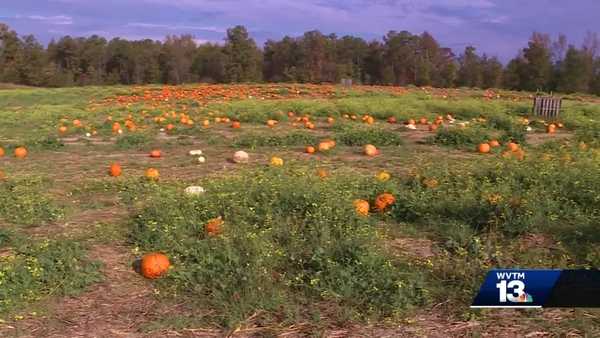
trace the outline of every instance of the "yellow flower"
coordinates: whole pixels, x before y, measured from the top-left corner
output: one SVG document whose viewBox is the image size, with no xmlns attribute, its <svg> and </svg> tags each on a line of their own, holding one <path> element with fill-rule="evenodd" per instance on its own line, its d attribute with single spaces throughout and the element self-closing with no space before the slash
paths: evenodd
<svg viewBox="0 0 600 338">
<path fill-rule="evenodd" d="M 391 176 L 388 172 L 384 171 L 380 171 L 376 176 L 377 180 L 381 182 L 385 182 L 389 180 L 391 177 Z"/>
</svg>

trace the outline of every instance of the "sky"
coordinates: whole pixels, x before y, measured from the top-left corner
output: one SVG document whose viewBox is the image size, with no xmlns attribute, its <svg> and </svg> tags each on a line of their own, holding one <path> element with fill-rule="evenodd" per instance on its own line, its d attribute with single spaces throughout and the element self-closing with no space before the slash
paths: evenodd
<svg viewBox="0 0 600 338">
<path fill-rule="evenodd" d="M 600 33 L 600 0 L 335 0 L 44 0 L 0 0 L 0 20 L 22 35 L 33 34 L 43 43 L 64 35 L 79 36 L 99 35 L 107 38 L 120 37 L 131 39 L 149 38 L 161 41 L 168 34 L 192 34 L 199 41 L 222 42 L 228 28 L 240 24 L 246 26 L 253 38 L 261 45 L 268 39 L 279 39 L 286 35 L 298 36 L 307 31 L 317 29 L 326 34 L 351 35 L 363 37 L 368 40 L 380 39 L 390 30 L 406 30 L 413 33 L 430 32 L 443 46 L 452 48 L 456 52 L 461 52 L 466 45 L 474 45 L 479 51 L 506 61 L 515 56 L 520 48 L 524 47 L 533 31 L 548 33 L 554 38 L 560 33 L 566 34 L 570 43 L 579 45 L 587 31 Z"/>
</svg>

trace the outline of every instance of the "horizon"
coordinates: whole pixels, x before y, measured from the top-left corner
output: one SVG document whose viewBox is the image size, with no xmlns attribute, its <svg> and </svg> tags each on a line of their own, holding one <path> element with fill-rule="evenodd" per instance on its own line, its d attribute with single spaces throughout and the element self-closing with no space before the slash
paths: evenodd
<svg viewBox="0 0 600 338">
<path fill-rule="evenodd" d="M 416 2 L 411 0 L 375 1 L 354 0 L 350 1 L 264 1 L 250 0 L 241 5 L 241 1 L 145 0 L 106 1 L 52 0 L 41 4 L 34 0 L 8 1 L 4 5 L 5 13 L 0 14 L 0 21 L 7 24 L 20 35 L 33 34 L 44 46 L 53 39 L 68 35 L 75 37 L 97 35 L 110 39 L 119 37 L 130 40 L 152 39 L 162 41 L 166 35 L 192 34 L 198 43 L 208 42 L 222 43 L 228 28 L 243 24 L 261 49 L 268 39 L 280 39 L 287 35 L 297 37 L 308 31 L 318 30 L 325 34 L 350 35 L 360 37 L 368 41 L 381 39 L 389 31 L 407 31 L 417 34 L 428 31 L 444 46 L 459 54 L 469 45 L 476 47 L 479 53 L 498 57 L 503 64 L 515 57 L 526 44 L 534 31 L 548 34 L 554 39 L 561 33 L 565 34 L 570 44 L 580 46 L 587 32 L 600 32 L 600 25 L 593 16 L 600 10 L 600 4 L 590 0 L 580 0 L 578 7 L 564 3 L 551 5 L 549 0 L 534 0 L 521 5 L 515 1 L 479 0 L 475 1 L 453 0 L 433 0 Z M 546 17 L 540 17 L 536 8 L 544 8 Z"/>
</svg>

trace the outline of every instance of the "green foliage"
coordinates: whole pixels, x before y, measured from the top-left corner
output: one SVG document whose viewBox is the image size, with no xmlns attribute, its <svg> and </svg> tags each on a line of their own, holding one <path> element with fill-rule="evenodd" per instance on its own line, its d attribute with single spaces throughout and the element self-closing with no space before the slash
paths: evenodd
<svg viewBox="0 0 600 338">
<path fill-rule="evenodd" d="M 600 242 L 600 236 L 591 228 L 600 221 L 600 210 L 597 205 L 600 200 L 600 173 L 599 158 L 590 151 L 582 151 L 575 148 L 565 148 L 549 159 L 535 157 L 525 161 L 506 160 L 499 163 L 482 163 L 447 166 L 433 165 L 426 167 L 410 178 L 404 180 L 398 192 L 397 202 L 392 214 L 399 221 L 412 221 L 444 223 L 452 221 L 467 225 L 477 232 L 499 232 L 510 236 L 527 232 L 549 232 L 564 240 L 579 259 L 591 265 L 598 264 L 596 255 L 592 261 L 586 261 Z M 437 180 L 437 186 L 430 184 L 432 179 Z"/>
<path fill-rule="evenodd" d="M 82 290 L 87 286 L 100 280 L 101 276 L 98 270 L 100 264 L 86 258 L 84 249 L 77 243 L 67 239 L 38 241 L 24 238 L 0 229 L 0 314 L 5 314 L 9 311 L 24 304 L 39 300 L 43 297 L 51 295 L 72 295 Z"/>
<path fill-rule="evenodd" d="M 134 134 L 129 134 L 119 137 L 116 142 L 116 147 L 120 149 L 140 148 L 152 142 L 152 137 L 146 134 L 138 133 L 132 133 Z"/>
<path fill-rule="evenodd" d="M 132 240 L 144 251 L 163 251 L 173 259 L 174 268 L 161 285 L 175 293 L 182 293 L 204 303 L 217 311 L 214 317 L 220 324 L 232 327 L 259 309 L 286 317 L 305 307 L 315 310 L 312 305 L 324 301 L 346 307 L 358 318 L 365 316 L 388 316 L 424 301 L 425 297 L 420 275 L 386 254 L 377 243 L 378 235 L 368 219 L 357 217 L 351 202 L 357 197 L 369 198 L 384 187 L 341 177 L 323 181 L 302 169 L 287 172 L 281 168 L 271 168 L 260 171 L 242 172 L 238 176 L 208 180 L 202 184 L 208 192 L 198 197 L 185 197 L 180 188 L 161 186 L 152 194 L 145 196 L 145 206 L 134 222 Z M 207 221 L 221 215 L 225 221 L 223 234 L 216 237 L 207 236 L 203 228 Z"/>
<path fill-rule="evenodd" d="M 10 180 L 0 181 L 0 217 L 6 221 L 19 225 L 34 226 L 40 225 L 57 220 L 63 215 L 63 209 L 54 202 L 48 195 L 43 193 L 44 181 L 38 178 L 24 178 L 16 180 Z"/>
<path fill-rule="evenodd" d="M 293 132 L 285 135 L 277 134 L 279 135 L 267 135 L 255 133 L 245 134 L 237 137 L 232 141 L 232 146 L 238 148 L 247 148 L 254 149 L 258 147 L 263 147 L 267 146 L 274 147 L 301 146 L 318 143 L 318 137 L 310 133 L 304 132 Z"/>
<path fill-rule="evenodd" d="M 376 146 L 401 145 L 403 141 L 399 133 L 373 127 L 356 126 L 346 125 L 338 131 L 337 130 L 334 136 L 335 140 L 342 144 L 349 146 L 362 146 L 368 144 L 372 144 Z"/>
<path fill-rule="evenodd" d="M 491 134 L 486 130 L 477 126 L 464 128 L 460 128 L 458 126 L 450 128 L 439 128 L 435 135 L 430 138 L 429 141 L 434 144 L 466 149 L 475 149 L 476 145 L 489 141 L 491 138 Z"/>
</svg>

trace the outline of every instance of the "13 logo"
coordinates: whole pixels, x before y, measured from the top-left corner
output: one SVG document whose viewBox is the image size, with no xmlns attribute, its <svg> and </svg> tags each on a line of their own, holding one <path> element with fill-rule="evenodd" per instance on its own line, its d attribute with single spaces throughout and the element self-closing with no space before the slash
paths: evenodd
<svg viewBox="0 0 600 338">
<path fill-rule="evenodd" d="M 501 281 L 495 285 L 498 290 L 499 288 L 499 302 L 502 303 L 510 302 L 511 303 L 529 303 L 533 302 L 533 297 L 525 292 L 525 273 L 507 273 L 503 272 L 501 273 L 497 273 L 497 278 Z M 509 281 L 505 279 L 514 279 Z"/>
</svg>

